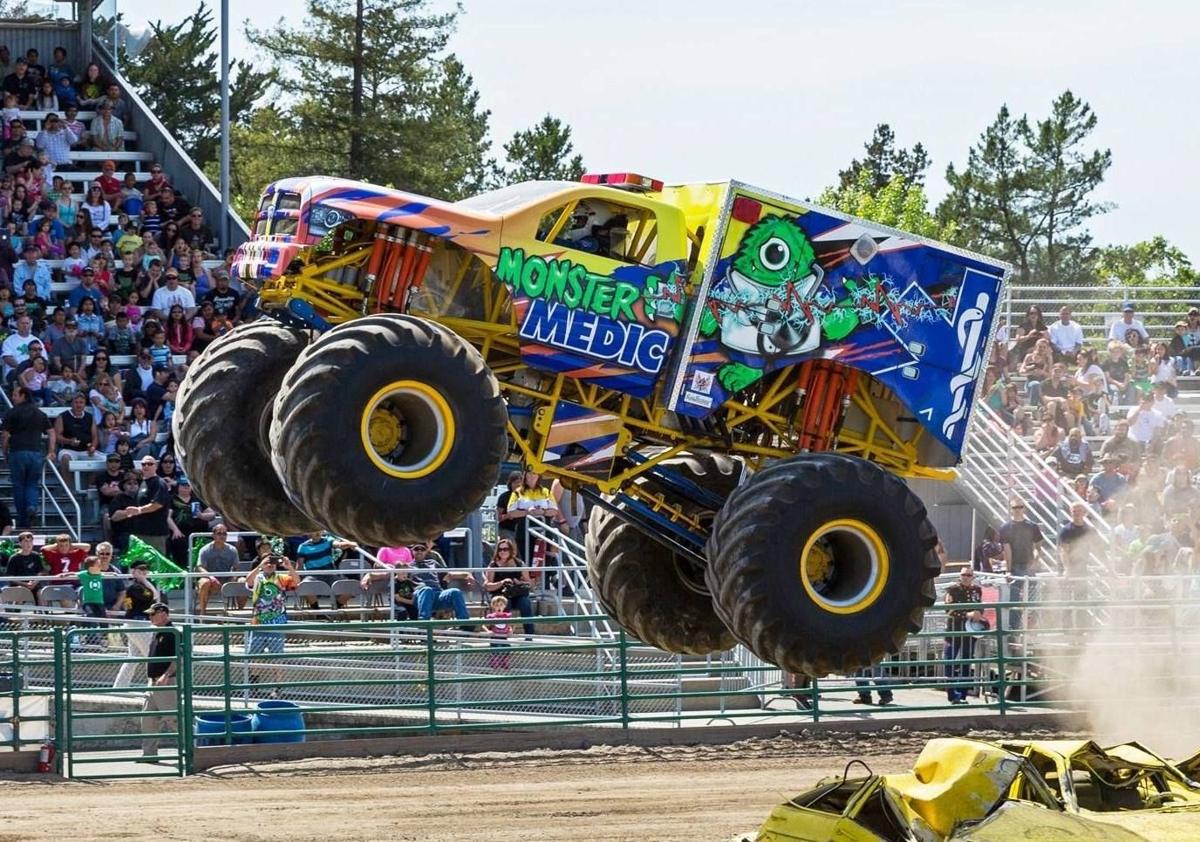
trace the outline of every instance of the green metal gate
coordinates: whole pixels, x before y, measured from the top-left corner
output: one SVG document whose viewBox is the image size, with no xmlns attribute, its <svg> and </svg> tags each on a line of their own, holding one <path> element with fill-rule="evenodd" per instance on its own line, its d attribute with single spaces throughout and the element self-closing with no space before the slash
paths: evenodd
<svg viewBox="0 0 1200 842">
<path fill-rule="evenodd" d="M 184 657 L 187 631 L 173 626 L 149 626 L 70 628 L 63 634 L 62 653 L 63 678 L 57 706 L 57 738 L 62 774 L 69 778 L 143 778 L 184 776 L 190 765 L 190 704 L 187 693 L 179 693 L 179 688 L 188 686 L 188 659 Z M 153 658 L 133 653 L 126 645 L 130 636 L 151 636 L 162 631 L 176 637 L 175 658 Z M 171 682 L 154 688 L 156 706 L 147 705 L 148 685 L 145 670 L 148 663 L 174 660 L 177 669 Z M 157 741 L 157 753 L 151 757 L 143 753 L 146 740 Z M 131 682 L 124 686 L 114 686 L 119 676 Z M 125 664 L 133 675 L 120 675 Z"/>
</svg>

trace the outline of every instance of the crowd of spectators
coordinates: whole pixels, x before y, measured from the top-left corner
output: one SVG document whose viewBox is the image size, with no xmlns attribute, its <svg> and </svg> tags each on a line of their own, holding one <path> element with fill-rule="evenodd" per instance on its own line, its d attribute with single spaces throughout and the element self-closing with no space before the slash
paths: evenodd
<svg viewBox="0 0 1200 842">
<path fill-rule="evenodd" d="M 1057 545 L 1060 571 L 1084 577 L 1089 556 L 1101 555 L 1112 570 L 1121 574 L 1198 573 L 1193 548 L 1200 538 L 1200 444 L 1193 419 L 1177 404 L 1180 377 L 1200 373 L 1200 309 L 1192 307 L 1174 323 L 1170 342 L 1153 342 L 1133 303 L 1125 302 L 1120 313 L 1112 317 L 1102 345 L 1089 342 L 1069 307 L 1063 307 L 1054 323 L 1047 323 L 1038 307 L 1030 307 L 1020 325 L 1000 327 L 984 385 L 984 401 L 1029 442 L 1048 465 L 1047 475 L 1037 478 L 1030 493 L 1048 503 L 1060 499 L 1061 482 L 1071 485 L 1081 499 L 1067 523 L 1043 525 Z M 976 548 L 974 567 L 986 571 L 1003 566 L 1001 549 L 1015 550 L 1002 531 L 988 536 Z M 1088 524 L 1089 514 L 1102 519 L 1112 528 L 1112 542 L 1105 547 Z M 1024 551 L 1023 537 L 1018 543 L 1018 573 L 1034 573 L 1031 553 Z M 1012 521 L 1004 527 L 1013 533 Z"/>
</svg>

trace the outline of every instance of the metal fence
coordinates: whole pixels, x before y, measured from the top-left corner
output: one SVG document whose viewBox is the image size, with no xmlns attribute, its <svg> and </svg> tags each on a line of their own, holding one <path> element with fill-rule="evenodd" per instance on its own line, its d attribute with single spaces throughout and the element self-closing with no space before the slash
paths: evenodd
<svg viewBox="0 0 1200 842">
<path fill-rule="evenodd" d="M 1078 683 L 1078 664 L 1098 657 L 1110 665 L 1151 664 L 1124 693 L 1192 692 L 1200 683 L 1194 663 L 1184 655 L 1196 642 L 1200 612 L 1200 578 L 1177 576 L 1123 581 L 1103 603 L 1078 599 L 1080 581 L 1042 578 L 1021 584 L 1033 601 L 1007 601 L 1004 579 L 988 583 L 1001 598 L 978 606 L 990 623 L 986 631 L 946 631 L 946 605 L 930 608 L 923 631 L 911 636 L 901 654 L 862 674 L 800 681 L 740 649 L 708 657 L 687 657 L 654 650 L 618 632 L 613 636 L 585 637 L 541 633 L 541 628 L 603 620 L 595 615 L 532 618 L 540 627 L 528 635 L 515 623 L 506 637 L 478 628 L 479 619 L 412 622 L 291 623 L 277 628 L 239 624 L 171 626 L 178 640 L 176 696 L 168 716 L 143 708 L 146 665 L 154 660 L 127 643 L 128 637 L 150 634 L 150 628 L 54 614 L 3 614 L 7 627 L 0 635 L 0 717 L 9 726 L 0 732 L 0 750 L 27 750 L 52 740 L 63 772 L 74 777 L 187 775 L 206 746 L 247 743 L 252 718 L 264 716 L 263 707 L 280 706 L 297 715 L 294 724 L 269 730 L 270 740 L 318 740 L 587 725 L 622 729 L 752 723 L 794 724 L 863 716 L 860 694 L 894 696 L 891 709 L 909 716 L 963 709 L 950 698 L 961 694 L 972 710 L 1001 716 L 1046 708 L 1066 714 L 1089 709 L 1096 695 L 1114 691 Z M 158 763 L 142 766 L 141 745 L 147 733 L 160 742 Z"/>
</svg>

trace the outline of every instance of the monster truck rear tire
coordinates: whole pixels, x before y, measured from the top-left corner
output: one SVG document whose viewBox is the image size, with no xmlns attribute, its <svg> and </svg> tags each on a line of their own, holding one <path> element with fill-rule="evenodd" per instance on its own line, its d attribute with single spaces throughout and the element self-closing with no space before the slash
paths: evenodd
<svg viewBox="0 0 1200 842">
<path fill-rule="evenodd" d="M 308 342 L 307 335 L 266 319 L 239 326 L 207 347 L 192 364 L 178 392 L 172 426 L 176 449 L 199 496 L 238 526 L 269 534 L 292 535 L 313 531 L 319 527 L 292 503 L 271 466 L 268 432 L 275 395 L 285 375 Z"/>
<path fill-rule="evenodd" d="M 920 631 L 924 609 L 935 602 L 933 581 L 941 568 L 935 553 L 937 537 L 921 501 L 900 478 L 865 460 L 838 454 L 816 454 L 789 458 L 762 470 L 732 494 L 717 517 L 709 542 L 706 575 L 716 610 L 736 638 L 760 657 L 790 672 L 818 677 L 831 673 L 847 674 L 899 650 L 910 632 Z"/>
<path fill-rule="evenodd" d="M 665 651 L 701 655 L 732 648 L 736 641 L 717 615 L 702 578 L 704 571 L 694 570 L 688 562 L 612 512 L 597 506 L 590 515 L 587 542 L 589 576 L 600 604 L 615 621 L 641 641 Z M 729 457 L 700 454 L 665 460 L 663 464 L 724 499 L 737 484 L 741 466 Z"/>
<path fill-rule="evenodd" d="M 375 547 L 403 544 L 458 526 L 494 487 L 506 449 L 506 409 L 497 381 L 478 352 L 457 334 L 431 321 L 404 315 L 382 315 L 353 320 L 328 331 L 307 348 L 290 370 L 276 399 L 270 433 L 274 469 L 297 504 L 334 533 Z"/>
</svg>

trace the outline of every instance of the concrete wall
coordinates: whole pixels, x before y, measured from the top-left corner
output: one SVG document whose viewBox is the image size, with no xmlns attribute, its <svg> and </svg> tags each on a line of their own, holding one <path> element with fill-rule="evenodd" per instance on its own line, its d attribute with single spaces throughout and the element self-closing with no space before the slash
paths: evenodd
<svg viewBox="0 0 1200 842">
<path fill-rule="evenodd" d="M 62 46 L 68 51 L 68 61 L 78 74 L 82 72 L 87 62 L 79 25 L 73 21 L 65 21 L 28 23 L 0 20 L 0 45 L 8 46 L 14 61 L 17 56 L 24 56 L 29 48 L 38 49 L 42 65 L 48 65 L 52 60 L 52 52 L 55 47 Z"/>
<path fill-rule="evenodd" d="M 913 479 L 908 481 L 908 485 L 925 503 L 930 521 L 936 529 L 951 561 L 969 560 L 973 552 L 972 533 L 972 508 L 960 494 L 954 483 L 941 481 Z M 980 519 L 978 527 L 981 534 L 984 524 Z"/>
</svg>

